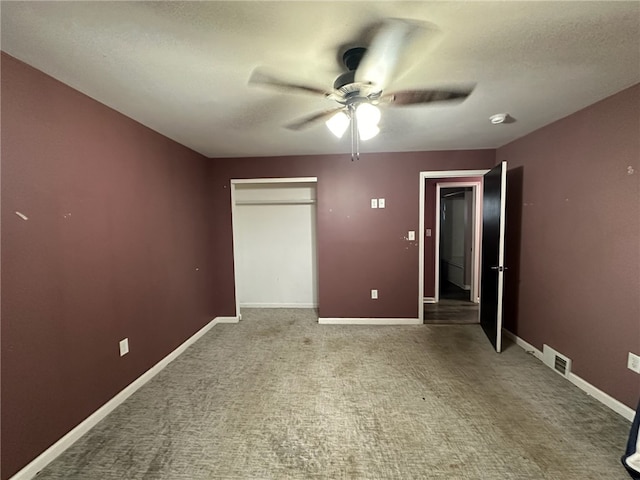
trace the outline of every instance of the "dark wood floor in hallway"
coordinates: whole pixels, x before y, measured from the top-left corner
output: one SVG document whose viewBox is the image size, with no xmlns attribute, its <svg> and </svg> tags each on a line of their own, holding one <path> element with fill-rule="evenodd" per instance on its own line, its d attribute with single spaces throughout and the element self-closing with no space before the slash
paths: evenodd
<svg viewBox="0 0 640 480">
<path fill-rule="evenodd" d="M 470 301 L 470 292 L 462 289 L 448 282 L 443 282 L 438 303 L 424 304 L 424 323 L 429 324 L 468 324 L 479 323 L 479 305 Z"/>
<path fill-rule="evenodd" d="M 468 301 L 441 299 L 438 303 L 432 304 L 425 304 L 424 309 L 424 323 L 431 324 L 468 324 L 479 323 L 479 305 Z"/>
</svg>

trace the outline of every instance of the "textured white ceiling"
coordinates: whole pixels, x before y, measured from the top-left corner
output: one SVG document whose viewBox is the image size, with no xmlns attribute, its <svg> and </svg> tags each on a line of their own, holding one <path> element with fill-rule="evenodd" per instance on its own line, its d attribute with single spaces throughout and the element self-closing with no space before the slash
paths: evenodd
<svg viewBox="0 0 640 480">
<path fill-rule="evenodd" d="M 331 100 L 246 86 L 251 70 L 262 65 L 284 77 L 328 88 L 343 70 L 337 54 L 347 46 L 362 45 L 371 34 L 371 27 L 386 17 L 427 20 L 442 29 L 436 42 L 418 41 L 407 48 L 403 73 L 387 91 L 475 82 L 478 87 L 464 103 L 454 106 L 418 106 L 384 109 L 380 136 L 362 144 L 362 152 L 495 148 L 636 83 L 640 82 L 640 2 L 327 2 L 1 2 L 1 44 L 2 50 L 155 130 L 210 157 L 225 157 L 339 153 L 351 151 L 348 137 L 338 140 L 321 124 L 303 132 L 289 131 L 282 126 L 299 117 L 334 106 Z M 488 116 L 507 111 L 518 121 L 493 127 Z"/>
</svg>

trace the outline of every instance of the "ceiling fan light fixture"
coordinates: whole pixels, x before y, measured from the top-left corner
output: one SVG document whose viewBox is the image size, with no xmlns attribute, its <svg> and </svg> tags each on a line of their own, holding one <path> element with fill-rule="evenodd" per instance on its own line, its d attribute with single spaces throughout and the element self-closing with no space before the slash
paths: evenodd
<svg viewBox="0 0 640 480">
<path fill-rule="evenodd" d="M 355 110 L 359 126 L 360 125 L 377 126 L 381 118 L 381 114 L 379 108 L 369 103 L 362 103 L 357 106 L 356 111 Z"/>
<path fill-rule="evenodd" d="M 341 138 L 344 134 L 348 127 L 350 122 L 348 115 L 343 111 L 339 111 L 325 122 L 327 127 L 337 138 Z"/>
<path fill-rule="evenodd" d="M 295 83 L 276 77 L 259 67 L 253 71 L 249 80 L 250 84 L 269 86 L 273 88 L 314 94 L 335 102 L 334 107 L 307 116 L 287 125 L 288 129 L 298 131 L 324 121 L 331 132 L 338 138 L 342 138 L 349 128 L 351 138 L 351 160 L 359 160 L 359 142 L 376 136 L 380 131 L 381 113 L 377 105 L 405 106 L 447 102 L 459 103 L 471 94 L 476 84 L 454 88 L 400 90 L 390 93 L 384 91 L 399 71 L 405 69 L 406 63 L 407 48 L 414 38 L 423 33 L 435 34 L 439 31 L 431 23 L 416 20 L 393 18 L 388 18 L 372 26 L 369 46 L 349 48 L 342 54 L 342 62 L 347 71 L 343 71 L 334 81 L 332 89 L 325 89 L 310 85 Z"/>
</svg>

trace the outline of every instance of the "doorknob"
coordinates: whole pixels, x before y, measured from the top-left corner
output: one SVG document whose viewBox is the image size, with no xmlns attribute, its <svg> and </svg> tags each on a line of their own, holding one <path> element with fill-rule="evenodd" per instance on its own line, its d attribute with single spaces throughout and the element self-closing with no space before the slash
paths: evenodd
<svg viewBox="0 0 640 480">
<path fill-rule="evenodd" d="M 497 270 L 501 272 L 508 270 L 508 267 L 500 266 L 491 266 L 490 268 L 493 270 Z"/>
</svg>

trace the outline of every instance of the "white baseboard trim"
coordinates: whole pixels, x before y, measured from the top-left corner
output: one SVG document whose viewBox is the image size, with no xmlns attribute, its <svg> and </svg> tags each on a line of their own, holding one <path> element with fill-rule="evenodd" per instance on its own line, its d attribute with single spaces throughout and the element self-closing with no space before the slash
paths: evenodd
<svg viewBox="0 0 640 480">
<path fill-rule="evenodd" d="M 632 422 L 634 418 L 635 411 L 621 402 L 612 397 L 586 381 L 580 377 L 570 372 L 567 376 L 568 380 L 582 390 L 629 421 Z"/>
<path fill-rule="evenodd" d="M 292 308 L 309 309 L 318 307 L 318 303 L 241 303 L 239 308 Z"/>
<path fill-rule="evenodd" d="M 433 304 L 436 303 L 435 297 L 424 297 L 423 299 L 423 303 Z"/>
<path fill-rule="evenodd" d="M 418 318 L 414 319 L 408 318 L 356 318 L 338 317 L 330 318 L 324 317 L 326 318 L 318 318 L 318 324 L 351 325 L 410 325 L 423 324 Z"/>
<path fill-rule="evenodd" d="M 635 414 L 634 410 L 599 389 L 573 373 L 569 372 L 566 378 L 577 387 L 623 417 L 632 422 Z M 503 330 L 504 334 L 515 342 L 519 346 L 529 353 L 533 354 L 539 361 L 544 361 L 542 352 L 527 342 L 507 330 Z"/>
<path fill-rule="evenodd" d="M 543 362 L 543 352 L 538 349 L 524 340 L 507 330 L 503 329 L 503 333 L 515 343 L 526 351 L 526 352 L 531 354 L 539 360 Z"/>
<path fill-rule="evenodd" d="M 61 454 L 129 397 L 150 380 L 218 323 L 238 323 L 238 317 L 216 317 L 156 364 L 144 373 L 97 410 L 57 441 L 14 475 L 9 480 L 32 480 L 40 471 Z"/>
</svg>

